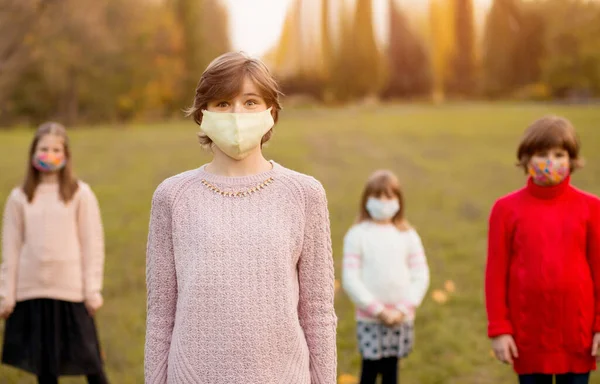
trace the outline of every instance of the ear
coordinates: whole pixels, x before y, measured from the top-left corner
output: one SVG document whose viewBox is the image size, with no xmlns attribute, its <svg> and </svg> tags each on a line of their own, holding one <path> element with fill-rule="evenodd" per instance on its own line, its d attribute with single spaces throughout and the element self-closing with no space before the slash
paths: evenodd
<svg viewBox="0 0 600 384">
<path fill-rule="evenodd" d="M 271 114 L 275 123 L 277 123 L 278 117 L 278 111 L 275 105 L 272 105 L 270 106 L 271 110 Z"/>
</svg>

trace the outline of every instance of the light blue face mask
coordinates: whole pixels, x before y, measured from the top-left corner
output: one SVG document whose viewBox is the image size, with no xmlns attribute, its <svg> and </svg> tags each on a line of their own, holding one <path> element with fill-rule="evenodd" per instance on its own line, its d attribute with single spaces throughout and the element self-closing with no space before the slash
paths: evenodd
<svg viewBox="0 0 600 384">
<path fill-rule="evenodd" d="M 386 200 L 378 199 L 370 196 L 367 202 L 366 208 L 370 215 L 372 219 L 377 220 L 387 220 L 393 218 L 398 212 L 400 208 L 399 200 L 395 199 L 391 200 Z"/>
</svg>

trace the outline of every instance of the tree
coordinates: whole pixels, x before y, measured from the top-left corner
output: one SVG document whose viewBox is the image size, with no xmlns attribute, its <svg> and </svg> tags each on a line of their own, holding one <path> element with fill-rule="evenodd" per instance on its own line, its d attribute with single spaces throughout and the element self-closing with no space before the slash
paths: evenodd
<svg viewBox="0 0 600 384">
<path fill-rule="evenodd" d="M 332 62 L 331 86 L 333 95 L 338 101 L 347 101 L 357 97 L 358 94 L 353 82 L 356 69 L 354 61 L 353 28 L 354 30 L 353 20 L 353 16 L 344 5 L 346 3 L 342 3 L 338 19 L 340 23 L 337 45 Z"/>
<path fill-rule="evenodd" d="M 14 113 L 10 110 L 16 107 L 10 97 L 12 88 L 17 86 L 19 78 L 27 72 L 31 63 L 32 39 L 38 29 L 40 19 L 42 18 L 50 2 L 42 0 L 37 1 L 31 0 L 0 0 L 0 120 L 7 120 L 9 114 Z"/>
<path fill-rule="evenodd" d="M 505 94 L 514 88 L 515 80 L 514 56 L 515 54 L 522 22 L 521 17 L 521 11 L 518 0 L 494 0 L 486 21 L 484 41 L 483 60 L 484 90 L 489 96 L 499 96 Z"/>
<path fill-rule="evenodd" d="M 432 87 L 432 76 L 430 58 L 422 40 L 412 30 L 404 13 L 399 9 L 394 0 L 389 0 L 390 20 L 390 38 L 387 53 L 389 78 L 387 86 L 383 93 L 383 97 L 400 97 L 404 98 L 429 94 Z"/>
<path fill-rule="evenodd" d="M 201 47 L 203 62 L 204 66 L 208 65 L 213 59 L 220 55 L 229 51 L 231 47 L 229 32 L 229 18 L 227 10 L 223 3 L 219 0 L 203 0 L 201 11 L 201 23 L 202 27 L 201 40 L 202 42 Z M 201 71 L 196 74 L 198 78 L 204 69 L 202 67 Z"/>
<path fill-rule="evenodd" d="M 301 2 L 298 0 L 294 0 L 287 13 L 279 41 L 274 51 L 273 58 L 273 66 L 275 70 L 283 79 L 287 79 L 297 77 L 301 73 L 300 60 L 302 44 L 301 27 Z"/>
<path fill-rule="evenodd" d="M 514 84 L 517 88 L 537 83 L 541 81 L 542 71 L 542 63 L 546 53 L 545 37 L 547 32 L 547 26 L 544 19 L 543 10 L 545 5 L 535 2 L 525 2 L 521 4 L 520 17 L 521 21 L 518 32 L 514 49 L 513 58 Z"/>
<path fill-rule="evenodd" d="M 272 66 L 280 79 L 280 84 L 284 93 L 289 94 L 295 93 L 311 95 L 316 98 L 322 97 L 325 72 L 325 64 L 322 60 L 322 47 L 317 46 L 310 40 L 305 31 L 303 32 L 306 14 L 304 8 L 305 2 L 301 0 L 295 0 L 288 10 L 279 42 L 273 51 L 267 55 L 267 60 L 272 61 Z"/>
<path fill-rule="evenodd" d="M 337 100 L 344 101 L 379 94 L 384 84 L 384 65 L 381 54 L 375 40 L 373 25 L 372 0 L 357 0 L 355 8 L 351 10 L 347 8 L 345 2 L 342 2 L 342 8 L 339 13 L 340 29 L 337 47 L 333 58 L 331 84 L 332 92 Z"/>
<path fill-rule="evenodd" d="M 475 89 L 475 73 L 476 69 L 475 56 L 475 39 L 474 12 L 472 0 L 454 0 L 454 13 L 455 43 L 450 64 L 452 69 L 450 78 L 447 80 L 449 92 L 463 96 L 472 95 Z"/>
<path fill-rule="evenodd" d="M 182 80 L 182 93 L 181 98 L 182 105 L 189 103 L 201 74 L 210 62 L 219 55 L 228 51 L 230 47 L 227 12 L 220 0 L 173 0 L 176 16 L 182 31 L 184 49 L 183 50 L 183 59 L 185 67 L 185 75 Z"/>
<path fill-rule="evenodd" d="M 119 119 L 130 119 L 143 116 L 163 117 L 173 111 L 180 111 L 183 103 L 175 101 L 179 94 L 181 80 L 185 74 L 181 58 L 184 52 L 179 28 L 171 8 L 162 3 L 150 2 L 143 0 L 130 0 L 124 3 L 118 0 L 106 0 L 99 2 L 72 0 L 49 1 L 43 13 L 38 14 L 34 27 L 28 30 L 18 53 L 9 61 L 13 62 L 15 57 L 19 57 L 19 71 L 10 71 L 14 78 L 11 82 L 0 81 L 0 94 L 6 99 L 0 111 L 4 122 L 20 119 L 36 124 L 46 119 L 55 119 L 70 125 L 82 121 L 109 121 Z M 6 18 L 6 23 L 19 25 L 21 18 Z"/>
<path fill-rule="evenodd" d="M 23 47 L 28 45 L 28 37 L 34 30 L 49 4 L 49 0 L 38 0 L 40 1 L 26 0 L 21 1 L 15 0 L 0 0 L 0 35 L 3 37 L 0 40 L 0 75 L 5 75 L 11 60 L 21 52 Z"/>
<path fill-rule="evenodd" d="M 433 96 L 435 101 L 442 101 L 445 97 L 445 88 L 452 73 L 451 61 L 455 46 L 455 22 L 453 0 L 431 0 L 429 13 L 430 19 L 431 36 L 432 64 L 434 77 Z"/>
<path fill-rule="evenodd" d="M 600 95 L 600 39 L 600 4 L 593 2 L 557 0 L 549 0 L 545 9 L 545 19 L 548 25 L 546 40 L 547 54 L 544 58 L 542 68 L 544 82 L 548 84 L 553 95 L 558 97 L 579 96 L 588 97 L 592 95 Z"/>
<path fill-rule="evenodd" d="M 198 73 L 202 71 L 207 63 L 202 51 L 203 41 L 203 36 L 201 26 L 202 17 L 201 16 L 202 2 L 206 0 L 174 0 L 173 5 L 175 9 L 175 14 L 181 29 L 183 38 L 183 51 L 182 53 L 185 71 L 185 74 L 181 80 L 182 82 L 181 88 L 183 92 L 181 96 L 181 103 L 191 100 L 192 91 L 190 90 L 194 89 L 199 77 Z"/>
<path fill-rule="evenodd" d="M 347 64 L 353 68 L 354 83 L 354 87 L 358 96 L 367 96 L 377 94 L 381 89 L 383 85 L 383 66 L 381 54 L 377 45 L 375 38 L 373 26 L 373 13 L 372 0 L 357 0 L 353 25 L 351 42 L 354 47 L 353 53 L 350 60 Z"/>
<path fill-rule="evenodd" d="M 333 50 L 333 46 L 331 38 L 331 32 L 329 24 L 330 18 L 330 0 L 321 0 L 321 23 L 320 27 L 321 53 L 321 76 L 326 83 L 331 73 Z"/>
</svg>

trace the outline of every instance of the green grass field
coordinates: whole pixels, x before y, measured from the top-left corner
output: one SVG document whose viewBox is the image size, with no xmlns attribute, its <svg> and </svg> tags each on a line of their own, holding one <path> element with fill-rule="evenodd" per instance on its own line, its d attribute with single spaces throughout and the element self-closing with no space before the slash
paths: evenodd
<svg viewBox="0 0 600 384">
<path fill-rule="evenodd" d="M 490 345 L 487 339 L 483 292 L 487 218 L 491 205 L 496 198 L 521 186 L 525 180 L 521 171 L 514 166 L 516 146 L 523 129 L 536 118 L 549 113 L 560 114 L 572 119 L 579 132 L 588 166 L 574 176 L 574 185 L 600 195 L 600 110 L 596 107 L 569 107 L 548 105 L 488 104 L 437 106 L 388 106 L 339 109 L 285 110 L 273 140 L 266 150 L 268 156 L 285 166 L 318 177 L 328 192 L 337 279 L 341 276 L 342 240 L 356 213 L 358 199 L 365 180 L 374 169 L 390 168 L 398 174 L 404 187 L 408 218 L 420 233 L 427 252 L 432 277 L 431 288 L 417 317 L 417 340 L 414 353 L 401 364 L 402 383 L 422 383 L 472 384 L 516 382 L 511 369 L 495 361 L 490 355 Z M 145 318 L 145 248 L 151 196 L 155 188 L 164 178 L 198 166 L 210 158 L 200 150 L 195 137 L 196 127 L 190 122 L 97 128 L 71 131 L 76 173 L 93 187 L 101 204 L 106 234 L 105 305 L 98 314 L 98 323 L 109 376 L 115 384 L 143 383 L 143 357 Z M 31 131 L 14 130 L 0 132 L 0 198 L 2 207 L 9 192 L 22 178 Z M 360 359 L 355 344 L 353 307 L 343 292 L 336 295 L 336 310 L 339 318 L 338 337 L 339 374 L 358 375 Z M 32 377 L 2 365 L 0 369 L 0 383 L 35 383 Z M 457 287 L 444 304 L 431 299 L 435 289 L 442 289 L 449 279 Z M 84 383 L 83 378 L 63 379 L 62 383 Z M 593 375 L 592 383 L 600 383 L 600 375 Z"/>
</svg>

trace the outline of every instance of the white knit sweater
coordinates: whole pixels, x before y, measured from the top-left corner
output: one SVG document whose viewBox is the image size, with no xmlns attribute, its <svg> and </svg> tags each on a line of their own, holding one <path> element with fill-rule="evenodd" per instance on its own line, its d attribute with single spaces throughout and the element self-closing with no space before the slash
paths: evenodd
<svg viewBox="0 0 600 384">
<path fill-rule="evenodd" d="M 421 239 L 413 228 L 402 232 L 393 225 L 383 225 L 368 221 L 353 226 L 346 235 L 344 241 L 343 284 L 344 289 L 357 307 L 357 319 L 364 321 L 377 322 L 377 315 L 385 308 L 395 308 L 405 313 L 407 321 L 413 321 L 415 310 L 421 303 L 427 291 L 429 284 L 429 271 Z"/>
</svg>

